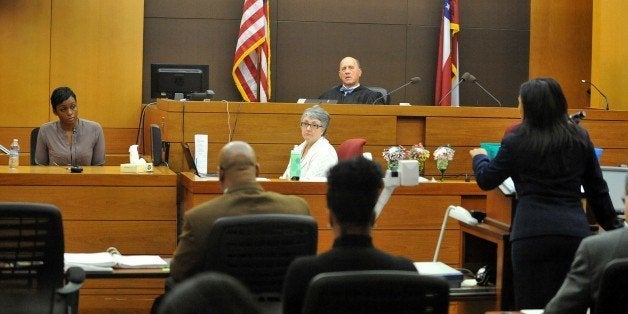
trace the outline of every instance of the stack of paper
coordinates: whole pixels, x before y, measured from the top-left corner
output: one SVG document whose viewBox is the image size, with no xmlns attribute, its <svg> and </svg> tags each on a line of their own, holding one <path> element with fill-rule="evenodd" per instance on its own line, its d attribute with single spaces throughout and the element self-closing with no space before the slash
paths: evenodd
<svg viewBox="0 0 628 314">
<path fill-rule="evenodd" d="M 81 267 L 88 271 L 92 269 L 96 271 L 100 268 L 106 268 L 99 270 L 104 271 L 108 268 L 112 270 L 112 268 L 159 268 L 168 267 L 168 263 L 159 256 L 155 255 L 128 255 L 112 254 L 108 252 L 101 252 L 97 253 L 65 253 L 64 258 L 66 267 L 77 266 Z"/>
<path fill-rule="evenodd" d="M 463 278 L 463 274 L 459 271 L 442 262 L 415 262 L 414 264 L 420 275 L 432 276 L 436 276 L 445 278 L 449 283 L 450 287 L 455 288 L 460 288 Z"/>
</svg>

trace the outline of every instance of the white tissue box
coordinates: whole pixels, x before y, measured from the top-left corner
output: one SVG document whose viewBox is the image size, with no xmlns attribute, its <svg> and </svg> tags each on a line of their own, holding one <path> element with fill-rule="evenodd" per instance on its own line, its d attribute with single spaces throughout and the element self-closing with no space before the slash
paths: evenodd
<svg viewBox="0 0 628 314">
<path fill-rule="evenodd" d="M 153 163 L 136 164 L 126 163 L 120 165 L 120 172 L 123 173 L 137 173 L 152 172 L 153 170 Z"/>
</svg>

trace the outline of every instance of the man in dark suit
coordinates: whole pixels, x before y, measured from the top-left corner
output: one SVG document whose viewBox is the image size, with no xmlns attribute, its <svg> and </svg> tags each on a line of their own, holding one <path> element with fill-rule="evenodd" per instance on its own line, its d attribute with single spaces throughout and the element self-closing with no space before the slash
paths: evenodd
<svg viewBox="0 0 628 314">
<path fill-rule="evenodd" d="M 576 253 L 570 270 L 561 287 L 557 293 L 546 306 L 544 313 L 570 313 L 586 313 L 587 309 L 595 305 L 599 295 L 600 280 L 604 269 L 607 263 L 616 258 L 624 258 L 628 257 L 628 228 L 622 228 L 592 236 L 583 239 Z M 628 175 L 626 178 L 626 188 L 625 195 L 628 195 Z M 628 213 L 628 200 L 626 200 L 624 213 Z"/>
<path fill-rule="evenodd" d="M 376 92 L 360 84 L 360 79 L 362 72 L 359 61 L 352 57 L 345 57 L 340 61 L 338 74 L 342 84 L 334 87 L 318 97 L 320 99 L 335 99 L 341 104 L 384 104 L 384 96 L 380 92 Z"/>
<path fill-rule="evenodd" d="M 354 158 L 341 161 L 329 170 L 327 181 L 328 186 L 327 197 L 327 205 L 329 209 L 329 220 L 335 239 L 332 250 L 317 256 L 302 257 L 297 259 L 290 265 L 284 282 L 283 305 L 285 314 L 300 313 L 304 302 L 304 298 L 310 281 L 315 275 L 325 272 L 356 270 L 400 270 L 417 271 L 413 264 L 409 259 L 388 254 L 374 247 L 372 242 L 371 233 L 375 218 L 374 208 L 382 188 L 382 174 L 378 165 L 360 156 Z"/>
<path fill-rule="evenodd" d="M 239 141 L 235 141 L 227 144 L 221 149 L 219 157 L 219 179 L 224 192 L 222 196 L 197 206 L 185 213 L 182 231 L 170 267 L 170 275 L 175 282 L 179 282 L 203 270 L 208 239 L 214 221 L 221 217 L 242 215 L 271 213 L 278 214 L 296 214 L 309 215 L 309 206 L 302 198 L 295 196 L 282 195 L 274 192 L 265 191 L 256 181 L 259 171 L 259 165 L 256 161 L 255 152 L 249 144 Z"/>
</svg>

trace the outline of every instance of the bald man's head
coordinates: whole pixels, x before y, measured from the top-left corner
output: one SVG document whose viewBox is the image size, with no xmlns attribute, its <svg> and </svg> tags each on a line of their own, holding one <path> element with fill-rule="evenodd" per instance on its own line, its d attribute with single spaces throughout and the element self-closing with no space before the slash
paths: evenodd
<svg viewBox="0 0 628 314">
<path fill-rule="evenodd" d="M 253 149 L 248 143 L 240 141 L 233 141 L 225 145 L 221 150 L 219 156 L 219 175 L 224 187 L 228 188 L 232 183 L 239 182 L 253 182 L 255 181 L 259 171 L 255 153 Z"/>
</svg>

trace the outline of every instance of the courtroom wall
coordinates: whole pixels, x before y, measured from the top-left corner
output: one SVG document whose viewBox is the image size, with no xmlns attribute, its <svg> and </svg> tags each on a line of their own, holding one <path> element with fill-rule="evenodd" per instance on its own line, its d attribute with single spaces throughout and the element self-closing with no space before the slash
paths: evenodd
<svg viewBox="0 0 628 314">
<path fill-rule="evenodd" d="M 592 44 L 591 80 L 608 98 L 610 110 L 628 110 L 628 66 L 626 62 L 628 58 L 628 24 L 623 22 L 624 15 L 628 10 L 628 2 L 624 0 L 593 0 L 593 9 Z M 590 107 L 603 108 L 607 105 L 605 101 L 598 92 L 592 90 Z"/>
<path fill-rule="evenodd" d="M 341 1 L 271 0 L 271 31 L 273 96 L 272 102 L 293 102 L 302 97 L 315 98 L 338 82 L 337 69 L 339 60 L 344 56 L 351 55 L 359 59 L 363 68 L 362 83 L 368 86 L 381 86 L 391 90 L 403 84 L 411 77 L 420 76 L 422 81 L 392 95 L 392 103 L 409 102 L 413 104 L 430 105 L 434 103 L 434 86 L 441 17 L 441 0 L 363 0 Z M 242 1 L 192 0 L 183 2 L 175 0 L 145 0 L 144 36 L 143 101 L 150 102 L 150 63 L 210 64 L 210 88 L 215 91 L 217 100 L 241 100 L 231 77 L 233 56 L 241 15 Z M 472 73 L 507 106 L 515 106 L 518 86 L 528 78 L 530 23 L 530 1 L 509 0 L 505 1 L 478 0 L 474 1 L 459 1 L 461 16 L 460 49 L 460 71 Z M 477 86 L 464 83 L 461 87 L 461 103 L 474 106 L 496 106 L 495 102 Z"/>
</svg>

